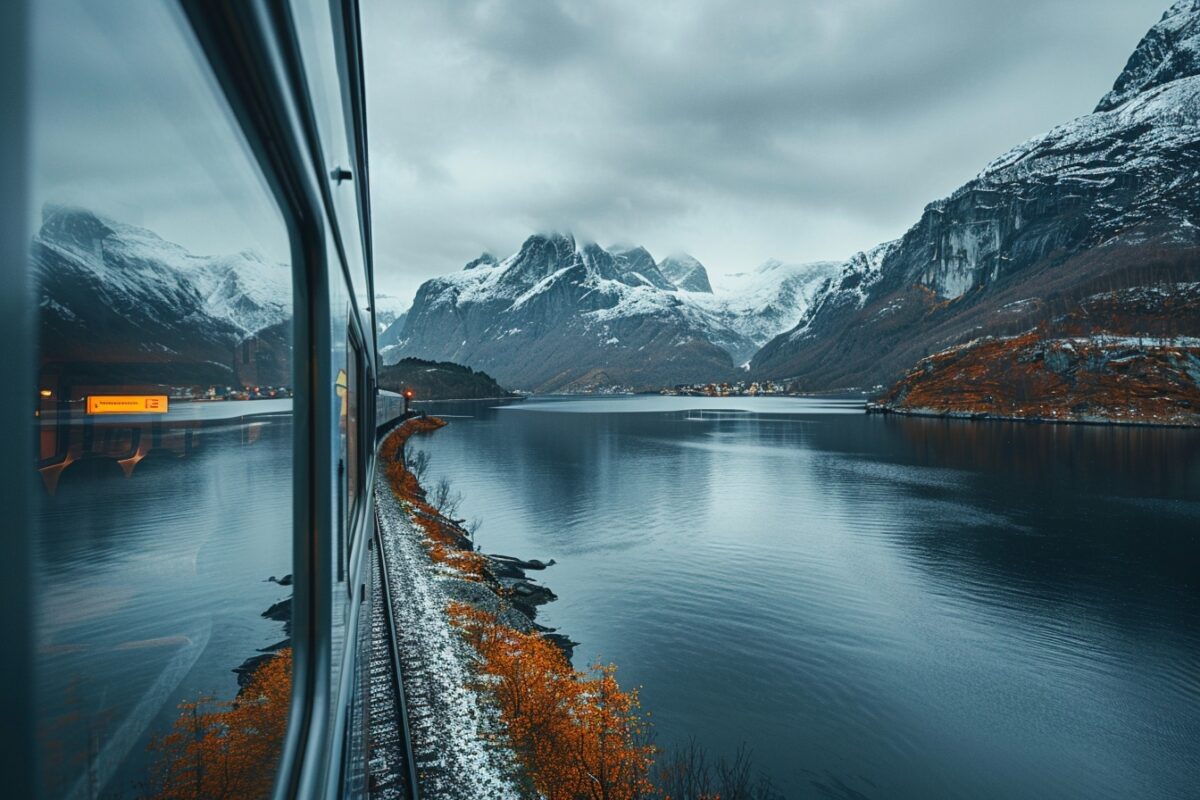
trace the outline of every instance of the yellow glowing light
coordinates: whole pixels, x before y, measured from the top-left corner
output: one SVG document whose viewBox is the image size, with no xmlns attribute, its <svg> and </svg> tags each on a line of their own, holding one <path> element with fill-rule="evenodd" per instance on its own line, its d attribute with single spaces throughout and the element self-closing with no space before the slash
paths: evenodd
<svg viewBox="0 0 1200 800">
<path fill-rule="evenodd" d="M 86 414 L 112 414 L 167 413 L 169 403 L 167 395 L 91 395 L 87 397 Z"/>
<path fill-rule="evenodd" d="M 49 389 L 41 389 L 39 392 L 40 396 L 44 398 L 49 398 L 53 396 L 53 391 Z"/>
</svg>

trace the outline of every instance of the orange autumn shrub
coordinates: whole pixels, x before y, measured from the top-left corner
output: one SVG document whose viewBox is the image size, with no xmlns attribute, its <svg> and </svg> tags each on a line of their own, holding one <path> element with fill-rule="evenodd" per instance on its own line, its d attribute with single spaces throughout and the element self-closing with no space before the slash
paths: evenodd
<svg viewBox="0 0 1200 800">
<path fill-rule="evenodd" d="M 498 622 L 495 616 L 458 602 L 448 605 L 448 613 L 478 655 L 479 688 L 494 698 L 514 752 L 537 793 L 548 800 L 634 800 L 652 793 L 648 773 L 656 751 L 649 743 L 636 691 L 623 692 L 617 684 L 614 665 L 594 665 L 589 675 L 574 670 L 560 650 L 536 633 L 524 634 Z"/>
<path fill-rule="evenodd" d="M 649 743 L 636 692 L 622 692 L 616 680 L 616 666 L 595 664 L 589 675 L 574 670 L 561 651 L 538 634 L 524 634 L 498 622 L 495 616 L 461 603 L 451 603 L 447 612 L 479 656 L 477 688 L 494 699 L 511 744 L 534 792 L 546 800 L 635 800 L 653 793 L 648 774 L 656 751 Z M 393 492 L 410 507 L 412 518 L 424 533 L 426 548 L 434 562 L 452 567 L 471 580 L 487 580 L 485 557 L 462 546 L 454 527 L 427 499 L 425 491 L 406 464 L 403 447 L 412 434 L 434 430 L 445 422 L 413 419 L 402 424 L 380 447 L 380 457 Z"/>
<path fill-rule="evenodd" d="M 432 560 L 455 569 L 471 580 L 485 580 L 486 559 L 480 554 L 460 547 L 456 536 L 448 527 L 442 514 L 426 500 L 426 494 L 417 479 L 407 467 L 403 455 L 404 444 L 415 433 L 430 432 L 445 425 L 445 421 L 436 417 L 408 419 L 384 440 L 380 447 L 379 454 L 386 476 L 395 494 L 419 512 L 412 516 L 425 535 L 425 546 Z"/>
<path fill-rule="evenodd" d="M 292 651 L 287 647 L 258 668 L 238 699 L 223 704 L 207 696 L 179 704 L 180 712 L 170 733 L 152 740 L 149 749 L 159 755 L 152 772 L 151 785 L 157 787 L 150 796 L 156 800 L 239 800 L 269 796 L 285 734 L 291 693 Z"/>
</svg>

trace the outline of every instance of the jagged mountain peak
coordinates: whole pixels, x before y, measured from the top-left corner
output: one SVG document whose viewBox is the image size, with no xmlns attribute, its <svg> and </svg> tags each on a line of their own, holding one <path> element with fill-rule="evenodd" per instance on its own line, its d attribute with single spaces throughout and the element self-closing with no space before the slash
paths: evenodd
<svg viewBox="0 0 1200 800">
<path fill-rule="evenodd" d="M 658 289 L 671 291 L 677 288 L 660 270 L 651 254 L 643 246 L 626 246 L 622 245 L 608 248 L 616 259 L 618 268 L 622 273 L 624 282 L 634 285 L 648 285 Z"/>
<path fill-rule="evenodd" d="M 578 249 L 576 239 L 571 232 L 551 231 L 536 233 L 528 237 L 523 244 L 518 254 L 533 252 L 552 252 L 560 259 L 567 257 Z"/>
<path fill-rule="evenodd" d="M 42 209 L 42 224 L 40 233 L 44 238 L 64 242 L 74 242 L 87 245 L 96 240 L 112 235 L 118 226 L 116 223 L 88 209 L 74 206 L 48 203 Z"/>
<path fill-rule="evenodd" d="M 657 265 L 654 258 L 645 247 L 632 245 L 621 244 L 611 246 L 607 249 L 616 257 L 624 259 L 631 269 L 643 269 L 647 267 L 656 267 Z"/>
<path fill-rule="evenodd" d="M 499 264 L 498 260 L 491 252 L 484 251 L 481 255 L 469 262 L 464 266 L 464 270 L 470 270 L 482 267 L 493 267 Z"/>
<path fill-rule="evenodd" d="M 503 269 L 500 279 L 502 284 L 513 290 L 534 285 L 570 263 L 574 257 L 577 249 L 575 239 L 570 233 L 554 233 L 539 233 L 529 236 L 524 242 L 518 252 L 500 264 Z"/>
<path fill-rule="evenodd" d="M 1100 112 L 1113 110 L 1135 96 L 1149 89 L 1183 78 L 1200 74 L 1200 0 L 1179 0 L 1164 13 L 1160 21 L 1149 30 L 1139 43 L 1111 89 L 1097 105 L 1095 111 Z"/>
<path fill-rule="evenodd" d="M 689 254 L 682 252 L 676 252 L 662 259 L 658 266 L 663 275 L 682 291 L 701 292 L 711 294 L 713 290 L 705 267 L 700 261 Z"/>
<path fill-rule="evenodd" d="M 600 278 L 614 280 L 620 280 L 623 275 L 614 256 L 595 242 L 585 242 L 579 251 L 580 259 L 588 274 Z"/>
<path fill-rule="evenodd" d="M 795 323 L 835 265 L 793 265 L 754 277 L 736 290 L 714 295 L 704 265 L 688 254 L 676 254 L 658 263 L 646 248 L 634 245 L 604 247 L 592 241 L 577 241 L 569 235 L 539 234 L 528 238 L 518 252 L 491 268 L 459 271 L 423 283 L 401 328 L 384 335 L 386 360 L 409 356 L 453 361 L 486 370 L 512 386 L 546 391 L 588 385 L 601 380 L 642 387 L 729 377 L 768 339 Z M 677 281 L 663 273 L 663 267 L 671 270 Z"/>
</svg>

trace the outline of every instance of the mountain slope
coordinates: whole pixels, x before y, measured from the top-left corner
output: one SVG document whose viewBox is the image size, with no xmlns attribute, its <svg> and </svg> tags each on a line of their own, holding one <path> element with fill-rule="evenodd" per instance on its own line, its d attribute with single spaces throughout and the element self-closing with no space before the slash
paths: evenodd
<svg viewBox="0 0 1200 800">
<path fill-rule="evenodd" d="M 797 326 L 769 342 L 752 360 L 752 371 L 767 378 L 797 378 L 810 389 L 876 385 L 894 380 L 922 356 L 985 334 L 1010 334 L 1027 328 L 1095 291 L 1188 279 L 1197 274 L 1200 150 L 1196 146 L 1200 109 L 1197 44 L 1200 39 L 1200 1 L 1184 0 L 1175 4 L 1146 36 L 1096 111 L 1029 141 L 990 163 L 977 177 L 949 196 L 927 206 L 920 220 L 900 239 L 854 257 Z"/>
<path fill-rule="evenodd" d="M 729 353 L 717 342 L 742 349 L 753 345 L 671 292 L 654 285 L 665 280 L 657 270 L 649 270 L 654 260 L 640 248 L 609 252 L 592 243 L 579 247 L 570 235 L 531 235 L 518 252 L 501 262 L 475 261 L 462 271 L 428 281 L 419 288 L 393 354 L 460 363 L 489 372 L 504 384 L 538 392 L 602 384 L 649 386 L 728 376 L 734 368 Z"/>
<path fill-rule="evenodd" d="M 1104 293 L 1084 299 L 1078 308 L 1028 332 L 1009 337 L 985 337 L 923 359 L 883 399 L 878 408 L 899 413 L 1069 421 L 1162 424 L 1200 426 L 1200 337 L 1177 334 L 1179 330 L 1200 331 L 1200 283 L 1185 283 Z"/>
<path fill-rule="evenodd" d="M 289 267 L 270 263 L 251 252 L 212 257 L 197 256 L 147 230 L 109 220 L 84 209 L 49 206 L 43 212 L 43 224 L 32 243 L 31 260 L 40 291 L 40 349 L 44 371 L 67 383 L 202 385 L 240 383 L 283 385 L 290 381 L 289 325 L 291 316 L 291 277 Z"/>
</svg>

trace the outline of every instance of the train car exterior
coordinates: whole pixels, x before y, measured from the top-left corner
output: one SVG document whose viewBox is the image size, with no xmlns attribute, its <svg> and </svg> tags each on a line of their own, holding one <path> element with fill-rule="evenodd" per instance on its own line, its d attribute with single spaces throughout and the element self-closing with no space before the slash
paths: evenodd
<svg viewBox="0 0 1200 800">
<path fill-rule="evenodd" d="M 378 399 L 365 106 L 356 0 L 164 0 L 142 3 L 43 0 L 6 3 L 0 14 L 0 77 L 7 109 L 0 151 L 17 175 L 4 186 L 0 331 L 8 345 L 8 387 L 0 396 L 8 445 L 1 465 L 8 558 L 3 565 L 3 771 L 7 797 L 195 796 L 360 797 L 368 793 L 367 687 L 376 430 L 403 409 L 393 396 Z"/>
</svg>

